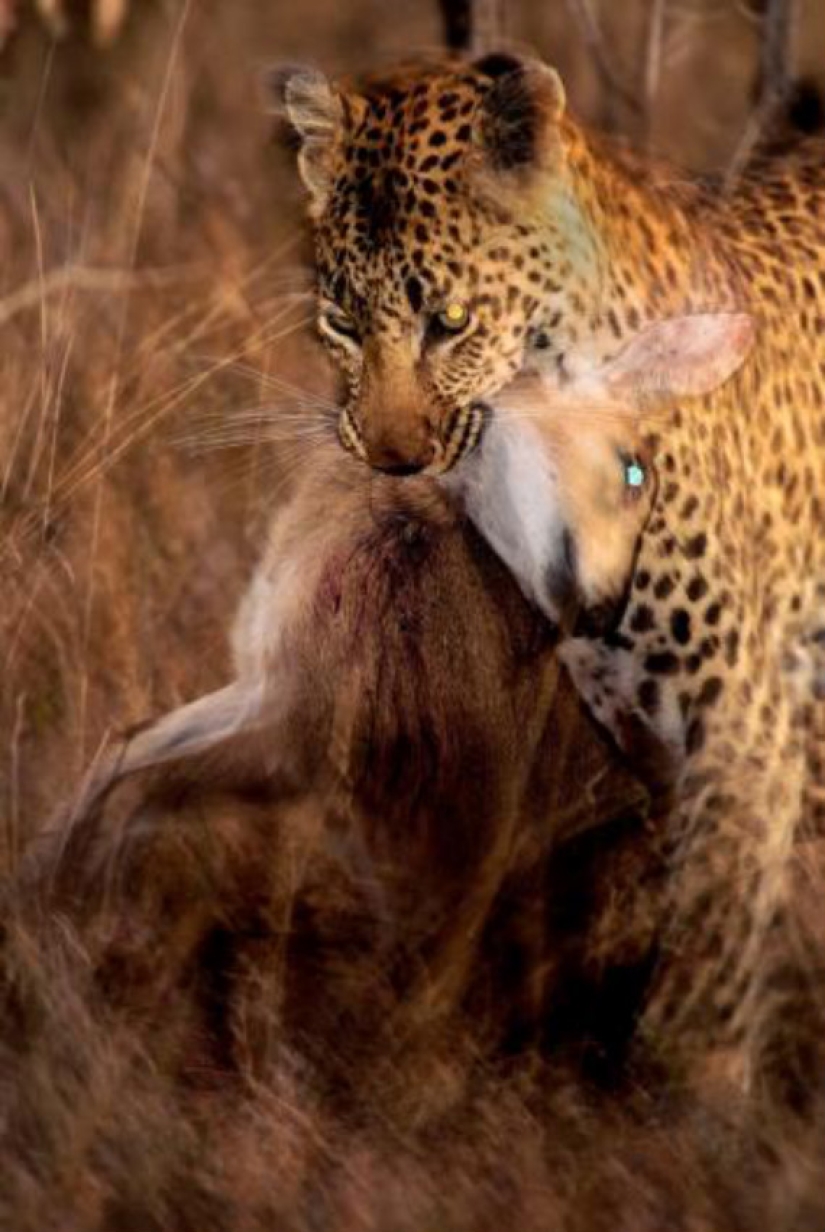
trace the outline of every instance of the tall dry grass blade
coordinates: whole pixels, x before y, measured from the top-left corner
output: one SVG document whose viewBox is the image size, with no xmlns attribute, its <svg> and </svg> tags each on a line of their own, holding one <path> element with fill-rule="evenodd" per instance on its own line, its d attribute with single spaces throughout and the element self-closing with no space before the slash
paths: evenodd
<svg viewBox="0 0 825 1232">
<path fill-rule="evenodd" d="M 138 247 L 142 233 L 147 197 L 174 71 L 178 60 L 184 31 L 190 14 L 192 0 L 182 0 L 161 84 L 147 151 L 144 161 L 132 226 L 131 240 L 127 266 L 132 270 L 136 263 Z M 93 514 L 86 596 L 83 618 L 83 643 L 84 654 L 78 689 L 78 705 L 79 727 L 77 745 L 77 765 L 79 770 L 85 760 L 86 748 L 86 719 L 88 702 L 89 678 L 86 656 L 90 640 L 93 608 L 95 596 L 95 571 L 100 539 L 100 527 L 104 494 L 103 473 L 99 472 Z M 111 432 L 115 404 L 119 386 L 119 368 L 125 336 L 127 299 L 122 305 L 119 317 L 116 344 L 108 395 L 104 411 L 104 448 Z"/>
</svg>

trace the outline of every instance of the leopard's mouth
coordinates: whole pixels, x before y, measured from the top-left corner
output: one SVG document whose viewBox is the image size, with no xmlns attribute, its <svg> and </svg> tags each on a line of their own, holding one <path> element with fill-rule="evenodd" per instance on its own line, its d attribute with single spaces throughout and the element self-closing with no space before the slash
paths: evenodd
<svg viewBox="0 0 825 1232">
<path fill-rule="evenodd" d="M 433 438 L 427 451 L 419 456 L 407 458 L 400 454 L 385 454 L 380 461 L 370 456 L 357 421 L 349 407 L 342 409 L 338 421 L 338 437 L 343 448 L 378 472 L 396 477 L 407 477 L 415 475 L 441 476 L 448 473 L 477 447 L 492 416 L 492 409 L 487 403 L 477 400 L 455 410 L 450 417 L 443 436 Z"/>
<path fill-rule="evenodd" d="M 467 457 L 479 444 L 492 415 L 492 408 L 486 403 L 478 400 L 456 410 L 450 420 L 442 450 L 442 455 L 429 470 L 433 474 L 446 474 L 456 466 L 458 462 Z"/>
</svg>

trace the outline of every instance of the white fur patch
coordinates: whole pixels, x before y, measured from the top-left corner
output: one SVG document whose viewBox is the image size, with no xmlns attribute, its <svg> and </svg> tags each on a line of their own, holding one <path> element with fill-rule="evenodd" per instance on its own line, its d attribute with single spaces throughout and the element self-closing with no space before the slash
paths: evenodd
<svg viewBox="0 0 825 1232">
<path fill-rule="evenodd" d="M 467 513 L 478 530 L 515 577 L 527 598 L 534 602 L 552 619 L 558 616 L 548 601 L 546 579 L 548 567 L 559 555 L 564 523 L 558 495 L 558 479 L 553 460 L 536 427 L 527 421 L 496 414 L 486 429 L 480 446 L 443 479 L 444 485 L 462 500 Z"/>
<path fill-rule="evenodd" d="M 302 575 L 301 561 L 293 557 L 286 556 L 275 563 L 267 557 L 258 568 L 242 601 L 233 627 L 231 640 L 235 667 L 240 679 L 255 680 L 265 679 L 273 663 L 279 663 L 285 632 L 291 628 L 303 604 L 307 602 L 307 581 Z"/>
</svg>

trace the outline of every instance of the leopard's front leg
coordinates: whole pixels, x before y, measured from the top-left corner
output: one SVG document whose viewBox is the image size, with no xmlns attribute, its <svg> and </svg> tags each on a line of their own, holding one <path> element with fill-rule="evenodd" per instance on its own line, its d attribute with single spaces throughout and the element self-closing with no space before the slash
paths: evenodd
<svg viewBox="0 0 825 1232">
<path fill-rule="evenodd" d="M 805 710 L 783 667 L 731 692 L 729 703 L 705 718 L 702 745 L 688 757 L 678 788 L 678 803 L 672 819 L 671 871 L 656 974 L 640 1024 L 640 1039 L 672 1075 L 693 1085 L 708 1083 L 736 1088 L 741 1094 L 756 1093 L 776 1022 L 776 1001 L 779 985 L 793 983 L 794 882 L 806 792 Z"/>
</svg>

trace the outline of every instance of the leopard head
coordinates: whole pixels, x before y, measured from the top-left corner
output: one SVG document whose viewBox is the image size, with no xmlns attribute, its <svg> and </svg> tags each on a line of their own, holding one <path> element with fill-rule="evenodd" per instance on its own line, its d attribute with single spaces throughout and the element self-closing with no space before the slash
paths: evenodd
<svg viewBox="0 0 825 1232">
<path fill-rule="evenodd" d="M 565 93 L 553 69 L 496 55 L 473 65 L 451 63 L 399 72 L 362 83 L 331 83 L 319 73 L 299 68 L 278 73 L 276 88 L 282 110 L 300 140 L 299 167 L 309 194 L 317 253 L 319 329 L 345 376 L 346 394 L 340 420 L 340 437 L 344 446 L 374 467 L 393 473 L 446 472 L 478 442 L 488 415 L 488 400 L 522 365 L 555 289 L 541 182 L 556 179 Z"/>
</svg>

